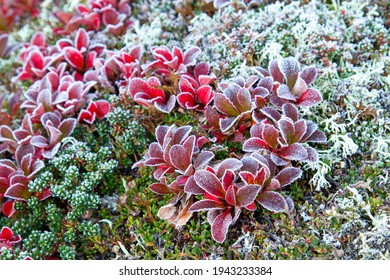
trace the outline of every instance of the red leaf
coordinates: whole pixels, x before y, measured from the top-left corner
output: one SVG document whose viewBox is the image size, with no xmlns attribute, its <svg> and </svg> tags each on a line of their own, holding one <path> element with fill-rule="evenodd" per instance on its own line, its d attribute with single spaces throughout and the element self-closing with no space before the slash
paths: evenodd
<svg viewBox="0 0 390 280">
<path fill-rule="evenodd" d="M 89 36 L 87 32 L 82 28 L 80 28 L 77 33 L 76 35 L 75 42 L 75 46 L 78 50 L 82 50 L 83 47 L 86 51 L 88 49 L 89 43 Z"/>
<path fill-rule="evenodd" d="M 305 148 L 300 144 L 296 143 L 280 149 L 279 148 L 278 154 L 284 158 L 291 160 L 298 161 L 305 160 L 308 156 L 308 154 Z"/>
<path fill-rule="evenodd" d="M 300 66 L 299 68 L 299 63 L 295 58 L 291 57 L 283 59 L 282 58 L 280 65 L 281 72 L 282 72 L 287 81 L 287 86 L 291 89 L 293 88 L 295 84 L 299 74 Z"/>
<path fill-rule="evenodd" d="M 112 25 L 116 25 L 120 20 L 119 17 L 119 13 L 115 10 L 111 8 L 112 9 L 106 10 L 104 11 L 102 16 L 102 20 L 103 22 L 106 26 L 110 24 Z"/>
<path fill-rule="evenodd" d="M 202 151 L 197 157 L 194 162 L 194 166 L 196 169 L 200 169 L 204 167 L 206 165 L 214 158 L 214 154 L 212 152 L 208 151 Z"/>
<path fill-rule="evenodd" d="M 269 64 L 269 71 L 271 75 L 273 78 L 273 80 L 279 82 L 279 83 L 283 83 L 284 76 L 279 67 L 278 62 L 277 60 L 271 60 Z"/>
<path fill-rule="evenodd" d="M 197 212 L 205 210 L 224 209 L 226 206 L 221 203 L 214 200 L 207 199 L 203 199 L 194 203 L 189 209 L 190 212 Z"/>
<path fill-rule="evenodd" d="M 187 79 L 183 78 L 181 78 L 179 82 L 179 86 L 180 92 L 185 93 L 189 93 L 195 96 L 195 91 L 192 85 Z"/>
<path fill-rule="evenodd" d="M 268 145 L 265 141 L 261 139 L 256 137 L 253 137 L 244 142 L 243 146 L 243 150 L 246 152 L 254 152 L 260 150 L 264 150 L 264 149 L 268 150 L 269 146 Z"/>
<path fill-rule="evenodd" d="M 299 96 L 307 90 L 307 87 L 308 89 L 306 82 L 301 78 L 299 76 L 291 92 L 298 96 Z"/>
<path fill-rule="evenodd" d="M 162 46 L 158 47 L 152 48 L 152 53 L 155 59 L 160 59 L 164 61 L 170 61 L 174 58 L 173 57 L 169 50 L 166 46 Z"/>
<path fill-rule="evenodd" d="M 186 66 L 190 66 L 195 65 L 196 61 L 196 58 L 201 52 L 200 48 L 193 46 L 192 46 L 184 53 L 183 62 Z"/>
<path fill-rule="evenodd" d="M 266 99 L 261 96 L 257 95 L 255 96 L 254 96 L 256 108 L 259 109 L 263 108 L 266 104 L 267 103 Z M 260 113 L 256 111 L 254 113 L 258 114 Z"/>
<path fill-rule="evenodd" d="M 314 163 L 318 162 L 318 154 L 316 150 L 310 147 L 306 147 L 306 148 L 308 155 L 308 156 L 305 161 L 308 162 Z"/>
<path fill-rule="evenodd" d="M 310 88 L 304 92 L 298 99 L 296 104 L 302 106 L 312 106 L 317 104 L 321 102 L 322 101 L 322 97 L 320 93 L 316 90 Z"/>
<path fill-rule="evenodd" d="M 30 154 L 34 154 L 35 150 L 33 146 L 29 143 L 30 144 L 21 145 L 16 149 L 15 153 L 15 157 L 17 162 L 19 166 L 22 166 L 22 160 L 26 155 Z"/>
<path fill-rule="evenodd" d="M 11 217 L 16 211 L 14 207 L 14 202 L 13 200 L 9 200 L 9 201 L 4 202 L 2 206 L 2 211 L 6 217 Z"/>
<path fill-rule="evenodd" d="M 191 133 L 192 127 L 187 125 L 188 126 L 183 126 L 176 129 L 172 138 L 172 143 L 175 144 L 182 144 L 189 135 Z"/>
<path fill-rule="evenodd" d="M 266 108 L 261 109 L 261 112 L 265 115 L 275 123 L 280 120 L 281 116 L 279 112 L 276 109 L 268 107 L 264 107 Z"/>
<path fill-rule="evenodd" d="M 97 56 L 99 56 L 103 53 L 106 48 L 106 45 L 104 44 L 97 43 L 89 47 L 89 51 L 92 52 L 96 53 Z"/>
<path fill-rule="evenodd" d="M 49 146 L 48 142 L 47 142 L 46 138 L 42 137 L 44 136 L 38 135 L 37 136 L 33 136 L 31 139 L 30 143 L 34 146 L 40 148 L 45 148 Z"/>
<path fill-rule="evenodd" d="M 172 60 L 164 62 L 164 65 L 167 66 L 172 69 L 176 69 L 175 70 L 180 68 L 179 65 L 180 67 L 179 59 L 178 57 L 174 57 Z"/>
<path fill-rule="evenodd" d="M 161 146 L 163 145 L 165 137 L 168 131 L 169 127 L 164 125 L 161 125 L 157 127 L 155 131 L 156 138 L 158 142 L 160 145 Z"/>
<path fill-rule="evenodd" d="M 42 53 L 38 51 L 32 51 L 28 57 L 27 59 L 27 63 L 31 63 L 33 68 L 42 69 L 44 65 L 43 60 L 44 59 Z"/>
<path fill-rule="evenodd" d="M 225 196 L 225 192 L 220 181 L 217 176 L 208 171 L 204 170 L 199 170 L 194 174 L 194 178 L 196 182 L 203 190 L 212 195 L 219 198 L 224 198 Z"/>
<path fill-rule="evenodd" d="M 191 159 L 190 152 L 192 151 L 187 151 L 183 146 L 179 145 L 173 145 L 169 152 L 170 160 L 173 166 L 182 171 L 185 171 L 191 163 Z"/>
<path fill-rule="evenodd" d="M 31 39 L 31 44 L 42 48 L 46 47 L 45 37 L 43 33 L 44 32 L 38 32 L 34 34 Z"/>
<path fill-rule="evenodd" d="M 224 133 L 230 130 L 236 123 L 239 119 L 239 117 L 226 117 L 228 118 L 223 118 L 219 119 L 219 126 L 222 132 Z"/>
<path fill-rule="evenodd" d="M 289 163 L 290 162 L 282 158 L 275 153 L 271 153 L 270 157 L 273 163 L 278 166 L 283 166 Z"/>
<path fill-rule="evenodd" d="M 280 184 L 279 181 L 273 178 L 272 178 L 268 185 L 269 186 L 266 186 L 265 190 L 267 191 L 271 191 L 276 190 L 280 188 Z"/>
<path fill-rule="evenodd" d="M 262 139 L 263 137 L 264 123 L 261 123 L 253 125 L 250 129 L 250 135 L 253 137 L 260 138 Z"/>
<path fill-rule="evenodd" d="M 68 119 L 63 120 L 58 128 L 61 132 L 62 133 L 61 137 L 62 139 L 71 135 L 75 127 L 76 123 L 76 119 L 72 118 L 68 118 Z"/>
<path fill-rule="evenodd" d="M 293 138 L 292 138 L 290 143 L 293 143 L 300 142 L 300 141 L 306 132 L 307 127 L 306 125 L 306 121 L 302 119 L 294 123 L 294 134 Z"/>
<path fill-rule="evenodd" d="M 295 132 L 294 125 L 291 120 L 286 118 L 283 118 L 278 121 L 278 126 L 282 135 L 282 136 L 286 143 L 294 143 L 292 140 L 294 136 Z"/>
<path fill-rule="evenodd" d="M 92 51 L 92 52 L 87 53 L 87 55 L 85 61 L 85 69 L 89 69 L 93 68 L 95 60 L 96 60 L 97 54 L 97 53 Z"/>
<path fill-rule="evenodd" d="M 195 135 L 190 135 L 190 136 L 186 138 L 182 145 L 185 149 L 189 155 L 190 159 L 190 163 L 192 160 L 192 158 L 195 147 L 196 137 Z"/>
<path fill-rule="evenodd" d="M 237 93 L 236 99 L 237 97 L 237 102 L 235 102 L 236 107 L 242 112 L 245 112 L 251 110 L 251 96 L 248 89 L 244 88 L 241 88 Z"/>
<path fill-rule="evenodd" d="M 211 230 L 213 239 L 218 242 L 221 243 L 225 240 L 227 232 L 227 231 L 232 222 L 232 217 L 230 213 L 230 209 L 227 209 L 216 217 L 213 222 Z"/>
<path fill-rule="evenodd" d="M 207 121 L 209 125 L 210 125 L 216 128 L 219 128 L 219 116 L 217 111 L 214 107 L 210 106 L 207 106 L 205 109 L 204 113 Z"/>
<path fill-rule="evenodd" d="M 221 112 L 231 117 L 236 117 L 240 115 L 240 113 L 238 109 L 234 105 L 224 94 L 220 93 L 216 93 L 214 97 L 214 102 L 217 109 Z"/>
<path fill-rule="evenodd" d="M 49 140 L 49 145 L 51 148 L 58 144 L 61 139 L 62 135 L 61 131 L 58 129 L 52 126 L 47 126 L 48 133 L 50 137 Z"/>
<path fill-rule="evenodd" d="M 306 83 L 308 85 L 314 81 L 316 79 L 317 75 L 317 69 L 314 67 L 305 67 L 300 74 L 300 76 Z"/>
<path fill-rule="evenodd" d="M 279 86 L 277 90 L 277 95 L 278 97 L 283 99 L 295 101 L 296 99 L 296 98 L 291 92 L 288 86 L 287 86 L 283 84 Z"/>
<path fill-rule="evenodd" d="M 233 158 L 230 158 L 223 160 L 218 166 L 216 170 L 218 171 L 216 173 L 217 177 L 222 177 L 227 170 L 235 171 L 241 168 L 243 165 L 241 161 L 237 159 Z"/>
<path fill-rule="evenodd" d="M 264 88 L 269 92 L 271 92 L 273 88 L 273 78 L 268 76 L 269 77 L 265 77 L 261 78 L 261 79 L 258 84 L 259 87 Z M 264 95 L 263 97 L 265 97 Z"/>
<path fill-rule="evenodd" d="M 209 85 L 215 80 L 215 76 L 211 75 L 200 75 L 198 78 L 199 83 L 201 86 L 204 85 Z"/>
<path fill-rule="evenodd" d="M 96 114 L 92 114 L 88 111 L 83 109 L 79 114 L 78 119 L 79 122 L 85 122 L 91 124 L 94 122 Z"/>
<path fill-rule="evenodd" d="M 95 115 L 97 108 L 97 104 L 94 102 L 90 102 L 86 110 L 91 114 Z"/>
<path fill-rule="evenodd" d="M 78 8 L 76 8 L 78 13 L 83 15 L 85 14 L 89 14 L 91 11 L 84 5 L 81 4 L 76 7 Z"/>
<path fill-rule="evenodd" d="M 73 82 L 67 89 L 67 94 L 68 92 L 69 99 L 80 99 L 82 96 L 83 87 L 83 83 L 81 82 Z"/>
<path fill-rule="evenodd" d="M 202 62 L 198 64 L 197 64 L 194 70 L 195 77 L 198 79 L 201 75 L 208 75 L 209 71 L 210 71 L 210 67 L 208 63 L 206 62 Z"/>
<path fill-rule="evenodd" d="M 108 101 L 104 100 L 99 100 L 95 102 L 97 108 L 96 109 L 96 116 L 98 119 L 102 119 L 103 118 L 109 113 L 110 109 L 110 103 Z"/>
<path fill-rule="evenodd" d="M 73 44 L 72 41 L 68 39 L 62 38 L 63 39 L 59 39 L 56 43 L 56 47 L 57 45 L 58 50 L 62 50 L 66 47 L 70 47 L 74 45 Z"/>
<path fill-rule="evenodd" d="M 235 187 L 232 185 L 230 185 L 227 189 L 225 197 L 225 201 L 229 204 L 235 206 L 236 206 L 236 202 Z"/>
<path fill-rule="evenodd" d="M 175 189 L 177 186 L 180 187 L 184 187 L 189 178 L 187 175 L 179 175 L 176 179 L 170 186 L 171 187 Z"/>
<path fill-rule="evenodd" d="M 14 141 L 15 137 L 13 132 L 9 126 L 3 125 L 1 126 L 0 127 L 0 133 L 1 141 L 6 141 L 4 140 L 9 139 L 13 141 Z M 5 138 L 7 139 L 4 139 Z"/>
<path fill-rule="evenodd" d="M 190 176 L 192 177 L 189 177 L 184 187 L 184 190 L 186 193 L 195 194 L 199 195 L 204 194 L 204 190 L 198 186 L 194 178 L 194 176 Z"/>
<path fill-rule="evenodd" d="M 174 168 L 169 166 L 159 165 L 157 169 L 154 173 L 153 175 L 155 179 L 159 180 L 167 173 L 172 173 L 174 170 Z"/>
<path fill-rule="evenodd" d="M 256 204 L 255 203 L 255 202 L 252 203 L 244 207 L 246 208 L 246 209 L 250 211 L 255 211 L 257 208 Z"/>
<path fill-rule="evenodd" d="M 9 187 L 3 196 L 17 200 L 22 200 L 27 201 L 27 200 L 31 195 L 31 194 L 28 189 L 28 186 L 19 183 Z"/>
<path fill-rule="evenodd" d="M 44 162 L 40 160 L 37 160 L 33 163 L 30 174 L 28 176 L 29 179 L 32 179 L 44 166 Z"/>
<path fill-rule="evenodd" d="M 306 142 L 307 140 L 318 128 L 317 124 L 316 124 L 311 121 L 306 120 L 306 131 L 302 138 L 301 137 L 301 142 Z"/>
<path fill-rule="evenodd" d="M 169 152 L 172 146 L 172 140 L 171 138 L 167 138 L 164 144 L 163 149 L 163 158 L 166 163 L 166 164 L 171 165 L 172 165 L 171 161 L 170 160 Z"/>
<path fill-rule="evenodd" d="M 55 146 L 50 149 L 46 150 L 42 152 L 42 156 L 47 159 L 52 159 L 58 151 L 61 144 L 59 143 L 58 142 Z"/>
<path fill-rule="evenodd" d="M 162 164 L 166 163 L 165 162 L 163 159 L 159 158 L 158 158 L 150 157 L 152 158 L 145 159 L 143 162 L 144 165 L 147 166 L 154 166 Z"/>
<path fill-rule="evenodd" d="M 280 194 L 276 192 L 271 191 L 267 191 L 267 192 L 262 193 L 258 196 L 257 201 L 257 202 L 265 208 L 273 212 L 284 212 L 288 211 L 288 206 L 284 197 Z"/>
<path fill-rule="evenodd" d="M 322 131 L 316 130 L 306 139 L 306 142 L 309 142 L 322 143 L 327 141 L 327 137 L 326 136 Z"/>
<path fill-rule="evenodd" d="M 164 113 L 169 113 L 174 109 L 176 102 L 176 97 L 177 96 L 171 95 L 169 99 L 164 103 L 157 101 L 154 102 L 154 106 L 159 110 Z"/>
<path fill-rule="evenodd" d="M 261 189 L 261 185 L 246 185 L 240 188 L 239 188 L 236 194 L 236 202 L 237 200 L 236 206 L 243 207 L 245 207 L 253 203 Z"/>
<path fill-rule="evenodd" d="M 299 117 L 299 114 L 296 106 L 290 103 L 285 103 L 282 108 L 283 112 L 284 115 L 289 118 L 294 122 L 298 121 Z"/>
<path fill-rule="evenodd" d="M 0 239 L 8 240 L 9 242 L 13 236 L 14 235 L 12 230 L 8 227 L 4 226 L 0 232 Z"/>
<path fill-rule="evenodd" d="M 6 179 L 10 174 L 16 170 L 16 168 L 15 166 L 11 166 L 7 164 L 6 160 L 1 160 L 0 163 L 0 178 L 4 178 Z"/>
<path fill-rule="evenodd" d="M 77 70 L 82 71 L 84 70 L 84 58 L 78 50 L 72 47 L 67 47 L 63 49 L 64 53 L 64 56 L 66 60 L 71 66 Z"/>
<path fill-rule="evenodd" d="M 200 87 L 199 87 L 197 91 L 198 96 L 203 105 L 206 106 L 211 102 L 214 96 L 214 94 L 210 86 L 209 85 L 205 85 Z"/>
<path fill-rule="evenodd" d="M 283 187 L 290 184 L 301 177 L 302 173 L 302 172 L 299 168 L 291 167 L 286 167 L 279 172 L 275 178 L 275 179 L 279 181 L 280 185 L 280 187 Z"/>
<path fill-rule="evenodd" d="M 153 184 L 148 187 L 155 193 L 162 195 L 170 194 L 172 193 L 170 189 L 168 188 L 166 184 L 156 183 Z"/>
<path fill-rule="evenodd" d="M 274 126 L 267 124 L 264 126 L 263 133 L 263 138 L 268 145 L 274 149 L 276 149 L 277 148 L 279 144 L 278 143 L 279 132 L 278 131 Z"/>
<path fill-rule="evenodd" d="M 85 20 L 88 24 L 88 25 L 92 26 L 92 27 L 95 31 L 99 30 L 100 24 L 100 15 L 96 13 L 90 13 L 85 16 Z"/>
<path fill-rule="evenodd" d="M 195 104 L 195 100 L 193 95 L 189 93 L 181 93 L 177 95 L 177 100 L 180 106 L 186 109 L 192 109 L 197 107 Z"/>
<path fill-rule="evenodd" d="M 50 197 L 51 195 L 52 197 L 52 194 L 50 190 L 50 188 L 46 188 L 38 194 L 34 195 L 39 199 L 37 200 L 42 201 Z"/>
<path fill-rule="evenodd" d="M 247 171 L 241 171 L 239 174 L 239 175 L 243 181 L 247 184 L 253 184 L 255 179 L 255 178 L 252 173 L 251 173 Z"/>
</svg>

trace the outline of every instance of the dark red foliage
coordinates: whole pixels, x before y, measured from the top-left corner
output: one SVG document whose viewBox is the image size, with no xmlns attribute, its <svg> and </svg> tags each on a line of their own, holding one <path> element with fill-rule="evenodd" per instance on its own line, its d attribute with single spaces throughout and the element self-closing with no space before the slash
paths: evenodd
<svg viewBox="0 0 390 280">
<path fill-rule="evenodd" d="M 101 44 L 91 44 L 89 36 L 87 32 L 82 28 L 77 31 L 75 39 L 73 42 L 68 39 L 62 39 L 58 40 L 56 46 L 70 66 L 79 73 L 83 73 L 93 68 L 95 60 L 100 58 L 103 53 L 105 49 L 105 46 Z"/>
<path fill-rule="evenodd" d="M 129 92 L 136 102 L 146 107 L 154 106 L 155 107 L 162 112 L 167 113 L 171 112 L 174 108 L 176 103 L 176 96 L 166 94 L 162 88 L 160 80 L 155 77 L 151 77 L 145 81 L 141 78 L 134 78 L 130 80 L 129 87 Z"/>
<path fill-rule="evenodd" d="M 208 63 L 200 63 L 191 68 L 198 51 L 191 47 L 192 64 L 186 64 L 185 54 L 178 48 L 174 47 L 171 52 L 166 46 L 153 48 L 152 53 L 155 60 L 147 65 L 143 74 L 151 75 L 147 80 L 137 77 L 130 80 L 129 91 L 136 102 L 147 107 L 153 106 L 163 112 L 168 113 L 174 109 L 176 98 L 180 106 L 188 110 L 203 112 L 208 124 L 203 127 L 209 129 L 217 142 L 221 143 L 233 135 L 233 141 L 243 142 L 243 150 L 246 154 L 238 154 L 238 158 L 230 158 L 220 161 L 213 161 L 214 152 L 196 145 L 195 135 L 188 136 L 192 127 L 159 126 L 156 130 L 157 142 L 151 144 L 143 159 L 132 167 L 148 166 L 155 167 L 154 178 L 159 181 L 149 186 L 152 191 L 161 195 L 174 195 L 170 203 L 159 210 L 159 217 L 179 226 L 184 225 L 194 212 L 206 210 L 213 238 L 218 242 L 224 242 L 229 227 L 236 222 L 243 210 L 254 211 L 259 205 L 273 212 L 292 212 L 294 207 L 293 201 L 288 197 L 281 194 L 279 190 L 300 178 L 302 174 L 301 169 L 292 166 L 292 162 L 315 162 L 319 159 L 316 150 L 308 146 L 309 142 L 321 143 L 326 141 L 326 137 L 313 122 L 301 119 L 297 106 L 311 106 L 321 101 L 321 95 L 316 91 L 308 87 L 316 78 L 316 71 L 313 67 L 304 68 L 301 72 L 299 64 L 295 59 L 289 58 L 270 62 L 269 72 L 258 67 L 259 74 L 247 78 L 237 77 L 227 82 L 220 83 L 216 93 L 213 88 L 214 76 L 209 74 L 210 69 Z M 178 96 L 164 90 L 164 85 L 168 87 L 173 85 L 172 80 L 178 79 Z M 201 195 L 204 199 L 194 200 L 196 195 Z"/>
<path fill-rule="evenodd" d="M 196 57 L 200 54 L 201 50 L 197 47 L 193 46 L 183 53 L 181 49 L 175 46 L 170 52 L 169 47 L 164 46 L 152 47 L 152 54 L 155 60 L 150 63 L 146 65 L 145 70 L 154 70 L 158 74 L 164 75 L 168 77 L 173 73 L 184 73 L 188 72 L 188 67 L 196 65 Z"/>
<path fill-rule="evenodd" d="M 183 74 L 180 79 L 179 84 L 179 88 L 180 92 L 177 96 L 177 100 L 180 106 L 186 109 L 202 110 L 211 103 L 214 97 L 214 93 L 210 84 L 214 81 L 215 77 L 209 74 L 210 70 L 209 64 L 204 62 L 196 65 L 194 72 L 194 76 L 187 74 Z"/>
<path fill-rule="evenodd" d="M 208 140 L 191 134 L 191 126 L 185 126 L 178 128 L 175 126 L 159 126 L 156 130 L 157 141 L 151 144 L 147 153 L 142 160 L 135 164 L 133 167 L 148 166 L 154 166 L 158 168 L 154 173 L 154 178 L 160 181 L 148 187 L 154 192 L 162 195 L 167 194 L 175 194 L 170 203 L 161 208 L 158 214 L 160 218 L 166 219 L 178 226 L 184 225 L 193 214 L 187 211 L 192 204 L 194 194 L 203 194 L 202 189 L 197 186 L 193 176 L 196 170 L 204 168 L 214 156 L 210 151 L 201 151 L 202 147 Z M 167 184 L 167 178 L 176 178 L 169 184 Z"/>
<path fill-rule="evenodd" d="M 79 122 L 84 122 L 90 124 L 94 122 L 97 117 L 97 119 L 101 119 L 103 118 L 109 113 L 110 109 L 110 103 L 104 100 L 99 100 L 95 102 L 94 101 L 90 102 L 89 106 L 85 109 L 81 110 L 78 119 Z"/>
<path fill-rule="evenodd" d="M 58 34 L 69 34 L 77 30 L 82 27 L 89 31 L 99 31 L 103 29 L 104 32 L 112 34 L 116 36 L 122 36 L 133 23 L 133 21 L 129 18 L 131 14 L 131 8 L 128 0 L 92 0 L 94 1 L 89 1 L 88 6 L 80 4 L 77 6 L 75 14 L 71 13 L 59 12 L 55 13 L 56 17 L 63 23 L 64 27 L 57 28 L 53 31 Z"/>
<path fill-rule="evenodd" d="M 13 232 L 10 228 L 5 226 L 5 227 L 2 228 L 0 232 L 0 248 L 4 247 L 9 248 L 13 245 L 18 243 L 22 240 L 20 235 L 16 236 L 15 236 Z"/>
</svg>

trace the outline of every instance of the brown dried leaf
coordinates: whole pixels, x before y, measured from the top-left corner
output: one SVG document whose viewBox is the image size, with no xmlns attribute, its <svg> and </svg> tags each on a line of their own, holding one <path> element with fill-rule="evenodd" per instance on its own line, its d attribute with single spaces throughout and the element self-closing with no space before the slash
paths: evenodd
<svg viewBox="0 0 390 280">
<path fill-rule="evenodd" d="M 372 105 L 366 106 L 365 104 L 364 106 L 361 100 L 359 103 L 359 105 L 354 105 L 356 109 L 360 111 L 357 115 L 357 118 L 359 118 L 363 117 L 367 115 L 371 116 L 374 118 L 374 122 L 377 122 L 378 117 L 378 113 L 376 108 Z"/>
</svg>

